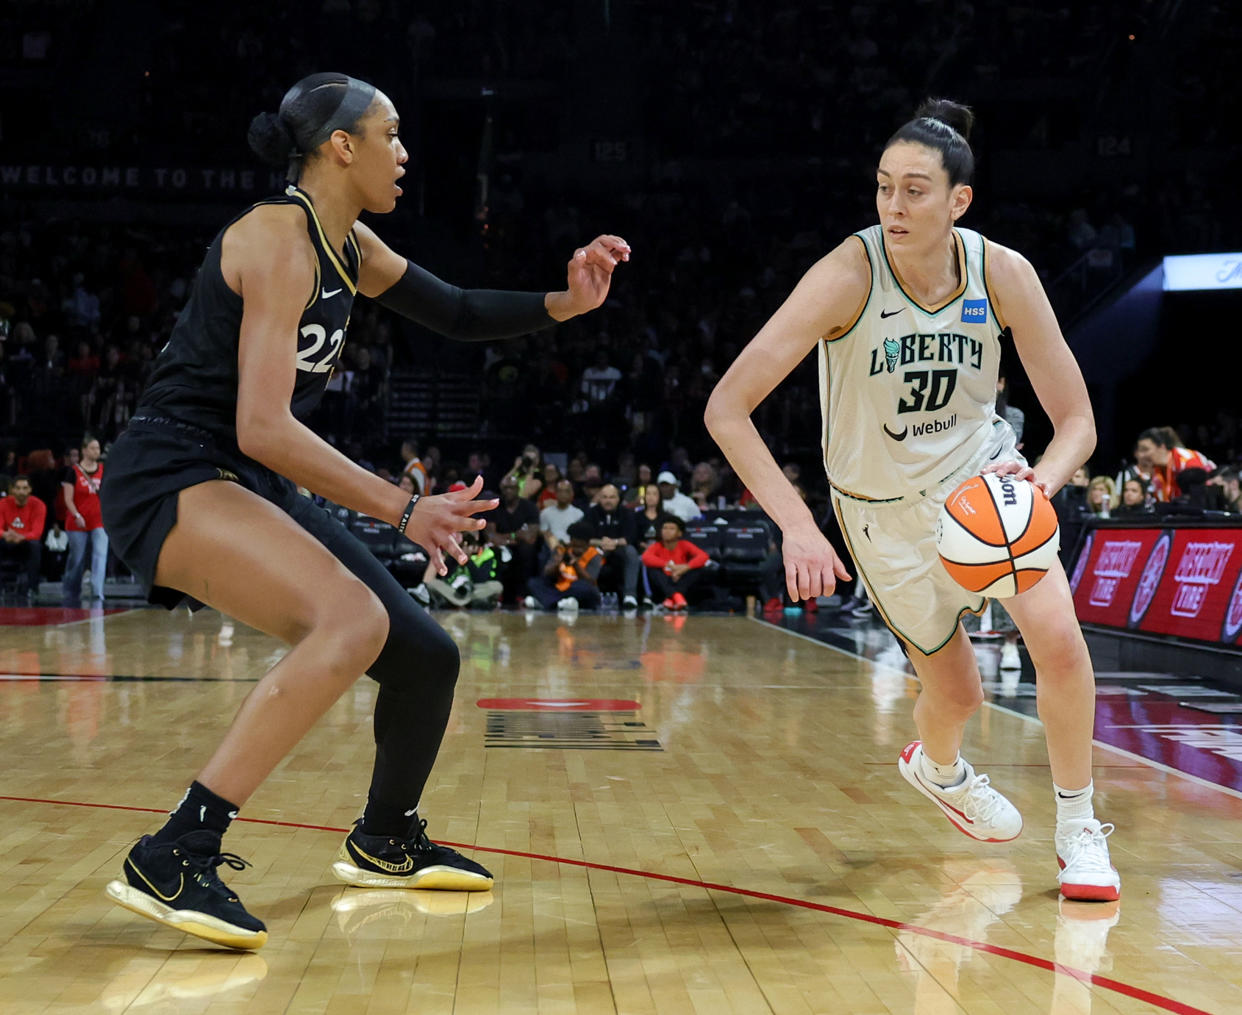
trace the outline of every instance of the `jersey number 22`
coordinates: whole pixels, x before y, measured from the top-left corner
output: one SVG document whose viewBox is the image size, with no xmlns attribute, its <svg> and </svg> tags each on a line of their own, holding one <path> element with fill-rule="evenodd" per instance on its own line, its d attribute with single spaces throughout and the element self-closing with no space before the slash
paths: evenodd
<svg viewBox="0 0 1242 1015">
<path fill-rule="evenodd" d="M 299 348 L 296 361 L 298 370 L 313 373 L 325 373 L 331 371 L 338 356 L 344 339 L 344 329 L 336 329 L 329 338 L 326 329 L 318 324 L 307 324 L 302 327 L 300 333 L 301 337 L 314 339 L 313 343 L 305 348 Z"/>
</svg>

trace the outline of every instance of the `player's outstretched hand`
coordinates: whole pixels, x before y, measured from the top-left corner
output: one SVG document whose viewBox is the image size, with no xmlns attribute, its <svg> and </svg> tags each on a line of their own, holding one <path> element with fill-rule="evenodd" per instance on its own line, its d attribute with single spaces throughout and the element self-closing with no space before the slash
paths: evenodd
<svg viewBox="0 0 1242 1015">
<path fill-rule="evenodd" d="M 801 529 L 792 529 L 783 535 L 782 553 L 785 569 L 787 588 L 791 600 L 797 602 L 833 593 L 837 579 L 850 580 L 851 576 L 829 542 L 817 528 L 808 527 Z"/>
<path fill-rule="evenodd" d="M 1051 497 L 1054 491 L 1048 482 L 1038 478 L 1033 468 L 1027 465 L 1011 461 L 988 466 L 980 471 L 984 473 L 995 473 L 1002 476 L 1009 475 L 1016 479 L 1029 481 L 1043 492 L 1046 497 Z"/>
<path fill-rule="evenodd" d="M 415 506 L 405 530 L 406 537 L 426 548 L 438 574 L 442 576 L 447 574 L 446 554 L 461 564 L 468 563 L 468 555 L 457 539 L 457 532 L 483 529 L 487 522 L 475 515 L 498 507 L 499 500 L 476 500 L 477 495 L 482 491 L 483 481 L 481 476 L 477 476 L 469 488 L 421 498 Z"/>
<path fill-rule="evenodd" d="M 563 297 L 552 315 L 562 320 L 596 309 L 604 302 L 608 295 L 612 273 L 617 265 L 630 259 L 631 249 L 626 241 L 617 236 L 605 234 L 597 237 L 588 244 L 576 250 L 567 267 L 567 293 L 557 295 Z"/>
</svg>

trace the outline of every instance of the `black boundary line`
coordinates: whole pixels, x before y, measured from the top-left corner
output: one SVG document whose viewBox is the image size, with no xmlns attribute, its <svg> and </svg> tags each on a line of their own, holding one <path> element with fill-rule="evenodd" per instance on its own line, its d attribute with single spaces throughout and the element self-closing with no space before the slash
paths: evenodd
<svg viewBox="0 0 1242 1015">
<path fill-rule="evenodd" d="M 257 683 L 262 678 L 236 678 L 139 675 L 107 674 L 53 674 L 49 673 L 27 674 L 0 674 L 0 684 L 26 682 L 70 682 L 93 683 L 118 682 L 208 682 L 231 683 Z"/>
</svg>

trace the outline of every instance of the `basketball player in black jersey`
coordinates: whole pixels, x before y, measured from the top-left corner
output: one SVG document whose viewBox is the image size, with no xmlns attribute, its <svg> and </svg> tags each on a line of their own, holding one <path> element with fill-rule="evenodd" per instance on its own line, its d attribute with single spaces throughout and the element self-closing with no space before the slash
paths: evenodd
<svg viewBox="0 0 1242 1015">
<path fill-rule="evenodd" d="M 242 805 L 307 730 L 364 671 L 380 684 L 374 720 L 376 760 L 364 815 L 342 845 L 333 873 L 353 886 L 487 890 L 493 878 L 481 865 L 429 840 L 416 810 L 447 724 L 459 662 L 456 645 L 349 532 L 296 490 L 299 486 L 392 525 L 427 549 L 442 575 L 446 556 L 466 562 L 456 533 L 484 528 L 480 514 L 498 503 L 476 499 L 482 484 L 440 496 L 413 497 L 351 462 L 305 426 L 339 359 L 354 298 L 358 292 L 444 335 L 465 340 L 502 338 L 531 332 L 598 307 L 608 293 L 613 268 L 629 258 L 629 246 L 616 236 L 601 236 L 573 254 L 565 292 L 535 293 L 455 289 L 399 256 L 357 219 L 361 210 L 384 214 L 395 207 L 406 160 L 393 103 L 374 87 L 341 74 L 315 74 L 289 89 L 277 114 L 262 114 L 251 123 L 250 145 L 269 162 L 289 167 L 287 194 L 258 204 L 234 219 L 215 239 L 130 426 L 111 451 L 101 505 L 114 548 L 158 602 L 171 608 L 187 595 L 287 642 L 292 648 L 247 697 L 224 737 L 162 829 L 135 844 L 107 892 L 117 903 L 152 919 L 225 946 L 257 949 L 268 934 L 216 874 L 222 863 L 239 870 L 245 862 L 221 849 L 221 838 Z"/>
</svg>

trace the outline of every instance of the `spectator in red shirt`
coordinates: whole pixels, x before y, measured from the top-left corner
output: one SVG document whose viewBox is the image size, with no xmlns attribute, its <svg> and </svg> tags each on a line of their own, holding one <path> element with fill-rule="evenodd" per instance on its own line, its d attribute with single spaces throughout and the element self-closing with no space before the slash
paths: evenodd
<svg viewBox="0 0 1242 1015">
<path fill-rule="evenodd" d="M 686 594 L 702 576 L 702 569 L 709 560 L 709 555 L 692 542 L 684 539 L 685 522 L 676 515 L 665 514 L 661 523 L 661 538 L 646 548 L 641 557 L 644 566 L 652 600 L 661 601 L 664 608 L 671 610 L 685 610 L 688 604 Z"/>
<path fill-rule="evenodd" d="M 46 519 L 46 507 L 42 500 L 31 496 L 31 482 L 25 474 L 14 477 L 10 495 L 0 499 L 0 552 L 5 557 L 18 559 L 25 566 L 25 595 L 32 601 L 39 587 L 42 541 Z"/>
<path fill-rule="evenodd" d="M 1199 452 L 1180 446 L 1175 433 L 1168 428 L 1148 428 L 1140 434 L 1136 446 L 1136 457 L 1140 466 L 1151 470 L 1150 491 L 1158 502 L 1170 502 L 1181 496 L 1182 491 L 1177 482 L 1178 475 L 1186 469 L 1199 468 L 1210 474 L 1216 467 L 1215 463 Z"/>
<path fill-rule="evenodd" d="M 100 504 L 99 491 L 104 472 L 99 441 L 87 434 L 82 443 L 79 461 L 65 469 L 62 478 L 62 488 L 66 511 L 66 530 L 69 542 L 69 554 L 62 585 L 62 601 L 65 606 L 75 606 L 79 603 L 88 545 L 90 552 L 92 599 L 102 601 L 108 549 L 108 538 L 103 526 Z"/>
</svg>

